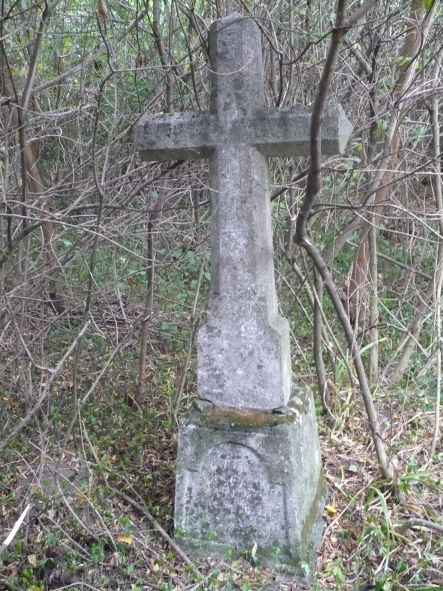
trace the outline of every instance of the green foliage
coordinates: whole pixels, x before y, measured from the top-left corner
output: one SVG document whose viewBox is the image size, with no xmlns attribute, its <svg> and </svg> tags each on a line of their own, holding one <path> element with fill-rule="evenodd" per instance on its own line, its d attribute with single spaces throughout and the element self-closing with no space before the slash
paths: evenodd
<svg viewBox="0 0 443 591">
<path fill-rule="evenodd" d="M 186 589 L 198 584 L 203 589 L 261 589 L 270 579 L 249 548 L 241 562 L 229 552 L 230 565 L 181 565 L 150 528 L 138 528 L 145 518 L 138 509 L 115 497 L 111 486 L 142 500 L 152 515 L 172 534 L 174 468 L 177 422 L 196 394 L 195 344 L 192 340 L 197 320 L 203 320 L 211 269 L 207 166 L 201 162 L 142 163 L 134 152 L 133 128 L 142 112 L 166 112 L 166 73 L 173 74 L 172 111 L 207 110 L 209 103 L 207 28 L 224 3 L 192 2 L 160 2 L 160 38 L 152 34 L 153 4 L 107 2 L 109 20 L 97 18 L 96 3 L 74 1 L 57 3 L 43 31 L 39 53 L 36 38 L 44 15 L 41 4 L 9 3 L 1 14 L 4 72 L 11 71 L 14 90 L 11 104 L 5 98 L 0 165 L 3 193 L 0 212 L 1 256 L 27 225 L 50 219 L 56 266 L 50 264 L 44 226 L 17 242 L 0 269 L 0 419 L 7 435 L 31 412 L 31 417 L 2 453 L 0 474 L 2 514 L 9 529 L 17 517 L 17 509 L 30 497 L 37 514 L 2 558 L 8 579 L 4 588 L 34 591 L 50 588 L 49 573 L 53 566 L 92 586 L 139 590 L 150 584 L 157 589 L 176 589 L 176 576 Z M 323 557 L 320 588 L 355 589 L 370 581 L 379 591 L 435 588 L 431 574 L 443 551 L 441 540 L 425 532 L 409 531 L 410 537 L 396 535 L 410 505 L 432 517 L 429 499 L 442 497 L 439 449 L 433 466 L 423 469 L 436 399 L 436 366 L 432 364 L 437 342 L 434 295 L 428 302 L 416 348 L 401 379 L 394 386 L 383 372 L 400 357 L 404 340 L 434 277 L 441 233 L 435 196 L 430 109 L 438 88 L 433 86 L 436 50 L 440 42 L 441 17 L 438 13 L 416 61 L 401 54 L 407 28 L 412 26 L 407 5 L 376 4 L 370 16 L 348 31 L 327 100 L 342 103 L 356 130 L 345 153 L 323 161 L 323 186 L 309 220 L 311 238 L 321 252 L 339 241 L 342 231 L 356 215 L 361 220 L 373 210 L 368 206 L 377 170 L 391 169 L 382 158 L 393 109 L 407 99 L 407 115 L 398 125 L 400 148 L 378 223 L 379 384 L 373 383 L 383 440 L 399 465 L 395 491 L 378 481 L 359 393 L 343 359 L 352 364 L 341 326 L 326 292 L 322 303 L 326 329 L 323 346 L 327 374 L 334 386 L 331 405 L 319 419 L 325 447 L 341 442 L 331 465 L 327 449 L 325 469 L 330 487 L 350 509 L 347 519 L 357 525 L 357 534 L 339 518 L 341 548 Z M 337 11 L 334 3 L 283 1 L 272 6 L 249 1 L 232 5 L 243 13 L 246 5 L 263 29 L 267 106 L 289 107 L 295 103 L 313 105 Z M 276 280 L 281 311 L 291 324 L 294 376 L 315 384 L 312 335 L 312 264 L 299 247 L 283 255 L 286 239 L 303 201 L 308 159 L 270 159 Z M 358 228 L 327 264 L 339 292 L 346 292 L 360 239 Z M 36 157 L 34 169 L 22 172 L 20 136 L 8 109 L 18 101 L 27 143 Z M 145 398 L 141 403 L 135 401 L 140 355 L 140 333 L 144 321 L 149 325 Z M 69 459 L 76 490 L 64 479 L 54 493 L 51 473 L 58 458 Z M 375 345 L 369 341 L 367 316 L 355 332 L 366 367 Z M 152 244 L 155 256 L 152 314 L 144 318 L 148 270 L 152 263 Z M 418 68 L 405 95 L 399 87 L 398 68 Z M 45 186 L 42 195 L 23 183 L 39 170 Z M 103 528 L 110 530 L 119 552 L 119 565 L 110 568 L 112 553 Z M 56 314 L 48 294 L 61 293 L 65 312 Z M 184 373 L 184 386 L 177 414 L 171 406 Z M 34 91 L 25 109 L 20 102 L 27 82 Z M 163 43 L 167 65 L 165 70 L 158 44 Z M 147 11 L 133 27 L 131 22 L 143 8 Z M 17 475 L 26 476 L 31 484 L 17 484 Z M 85 321 L 90 322 L 80 341 L 76 341 Z M 353 454 L 342 455 L 348 442 Z M 131 534 L 144 536 L 128 544 Z M 83 469 L 88 477 L 76 482 Z M 56 549 L 56 559 L 45 552 Z"/>
</svg>

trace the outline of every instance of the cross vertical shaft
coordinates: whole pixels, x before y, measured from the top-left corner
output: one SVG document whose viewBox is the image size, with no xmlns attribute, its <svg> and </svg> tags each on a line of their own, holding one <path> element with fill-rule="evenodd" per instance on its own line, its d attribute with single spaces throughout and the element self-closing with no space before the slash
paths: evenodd
<svg viewBox="0 0 443 591">
<path fill-rule="evenodd" d="M 272 409 L 287 403 L 290 389 L 290 362 L 289 333 L 286 321 L 278 316 L 274 279 L 271 219 L 267 158 L 245 139 L 245 129 L 253 114 L 264 107 L 264 91 L 260 33 L 254 21 L 234 15 L 212 24 L 210 37 L 211 73 L 211 111 L 218 121 L 218 127 L 223 129 L 227 141 L 217 148 L 211 158 L 209 175 L 211 191 L 211 249 L 212 257 L 211 290 L 206 324 L 201 328 L 198 338 L 198 386 L 199 396 L 222 406 Z"/>
</svg>

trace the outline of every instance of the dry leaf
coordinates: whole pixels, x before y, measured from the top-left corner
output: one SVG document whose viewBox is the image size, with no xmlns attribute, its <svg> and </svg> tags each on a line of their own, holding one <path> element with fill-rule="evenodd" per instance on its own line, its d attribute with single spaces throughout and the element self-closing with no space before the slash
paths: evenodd
<svg viewBox="0 0 443 591">
<path fill-rule="evenodd" d="M 131 545 L 133 541 L 133 537 L 130 535 L 126 536 L 117 536 L 117 540 L 124 543 L 128 545 Z"/>
<path fill-rule="evenodd" d="M 104 0 L 98 0 L 98 11 L 100 15 L 101 15 L 104 20 L 108 19 L 108 10 Z"/>
<path fill-rule="evenodd" d="M 111 568 L 115 568 L 118 567 L 119 563 L 119 554 L 118 552 L 114 552 L 112 555 L 111 559 L 108 564 Z"/>
<path fill-rule="evenodd" d="M 338 511 L 334 505 L 328 504 L 325 508 L 326 512 L 330 515 L 338 514 L 337 513 Z"/>
<path fill-rule="evenodd" d="M 29 556 L 28 557 L 28 562 L 32 565 L 30 566 L 36 567 L 37 565 L 37 560 L 36 555 L 31 555 Z"/>
</svg>

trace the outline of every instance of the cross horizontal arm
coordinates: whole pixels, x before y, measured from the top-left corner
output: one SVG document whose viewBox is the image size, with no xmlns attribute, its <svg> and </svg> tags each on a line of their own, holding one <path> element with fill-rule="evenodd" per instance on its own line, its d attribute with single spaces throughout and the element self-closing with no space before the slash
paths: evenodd
<svg viewBox="0 0 443 591">
<path fill-rule="evenodd" d="M 308 107 L 301 107 L 297 106 L 289 109 L 264 109 L 255 113 L 251 120 L 251 124 L 247 126 L 248 134 L 248 143 L 256 147 L 266 157 L 281 157 L 308 156 L 310 152 L 310 130 L 312 109 Z M 352 127 L 340 104 L 326 106 L 321 129 L 321 149 L 323 154 L 330 155 L 343 153 L 352 131 Z"/>
<path fill-rule="evenodd" d="M 191 112 L 144 116 L 136 128 L 135 140 L 143 160 L 153 161 L 198 159 L 210 157 L 215 148 L 234 143 L 240 145 L 255 147 L 266 157 L 277 157 L 308 156 L 310 147 L 310 134 L 311 108 L 298 106 L 287 109 L 277 109 L 265 108 L 257 110 L 248 116 L 238 117 L 228 124 L 222 122 L 215 114 L 208 112 Z M 343 153 L 351 133 L 352 127 L 341 106 L 337 104 L 326 107 L 322 127 L 321 151 L 328 155 Z"/>
<path fill-rule="evenodd" d="M 211 139 L 213 123 L 210 121 L 215 117 L 208 112 L 187 112 L 170 114 L 146 115 L 142 117 L 135 130 L 135 142 L 140 152 L 142 160 L 149 161 L 164 161 L 208 158 L 212 152 L 214 144 L 213 139 Z"/>
</svg>

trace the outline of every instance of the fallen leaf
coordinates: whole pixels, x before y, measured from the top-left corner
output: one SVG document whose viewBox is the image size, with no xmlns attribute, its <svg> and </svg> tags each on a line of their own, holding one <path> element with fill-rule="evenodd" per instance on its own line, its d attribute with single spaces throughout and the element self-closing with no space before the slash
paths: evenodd
<svg viewBox="0 0 443 591">
<path fill-rule="evenodd" d="M 119 563 L 119 554 L 118 552 L 114 552 L 112 555 L 111 559 L 108 564 L 111 568 L 115 568 L 118 567 Z"/>
<path fill-rule="evenodd" d="M 338 511 L 334 505 L 328 504 L 325 508 L 326 512 L 330 515 L 333 515 L 337 513 Z"/>
</svg>

